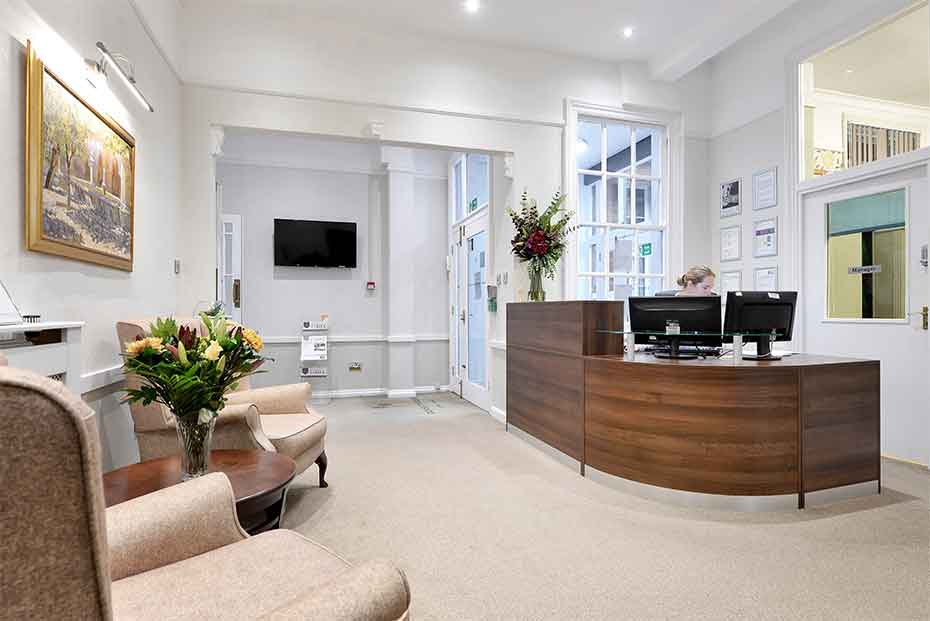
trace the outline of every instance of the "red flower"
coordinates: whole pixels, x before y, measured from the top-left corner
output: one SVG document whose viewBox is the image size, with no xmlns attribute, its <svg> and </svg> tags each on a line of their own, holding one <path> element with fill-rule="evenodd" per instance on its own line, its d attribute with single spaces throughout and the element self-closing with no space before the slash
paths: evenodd
<svg viewBox="0 0 930 621">
<path fill-rule="evenodd" d="M 545 234 L 542 230 L 536 230 L 527 240 L 526 244 L 532 252 L 538 256 L 543 256 L 549 251 L 550 243 Z"/>
</svg>

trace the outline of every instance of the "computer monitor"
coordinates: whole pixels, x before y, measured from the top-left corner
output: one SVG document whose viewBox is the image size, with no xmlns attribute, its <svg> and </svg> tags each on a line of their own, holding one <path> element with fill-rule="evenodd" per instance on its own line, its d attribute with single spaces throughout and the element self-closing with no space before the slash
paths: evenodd
<svg viewBox="0 0 930 621">
<path fill-rule="evenodd" d="M 658 353 L 656 357 L 695 358 L 693 354 L 686 354 L 680 351 L 680 346 L 688 346 L 712 348 L 721 346 L 721 301 L 719 297 L 679 296 L 675 297 L 629 297 L 628 304 L 631 329 L 635 334 L 635 343 L 668 346 L 669 354 Z M 668 332 L 670 325 L 677 322 L 678 334 Z"/>
<path fill-rule="evenodd" d="M 739 291 L 731 291 L 727 293 L 726 311 L 724 323 L 725 341 L 732 342 L 734 333 L 744 333 L 743 341 L 757 343 L 757 354 L 745 358 L 762 359 L 779 359 L 772 355 L 771 344 L 775 341 L 788 341 L 792 340 L 797 292 Z"/>
</svg>

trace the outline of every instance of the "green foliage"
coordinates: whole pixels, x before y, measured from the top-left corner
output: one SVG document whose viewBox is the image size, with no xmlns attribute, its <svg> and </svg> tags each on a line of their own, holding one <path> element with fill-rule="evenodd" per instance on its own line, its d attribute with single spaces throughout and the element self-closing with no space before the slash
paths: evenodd
<svg viewBox="0 0 930 621">
<path fill-rule="evenodd" d="M 529 263 L 528 269 L 544 274 L 550 278 L 554 277 L 556 268 L 565 248 L 565 239 L 575 228 L 571 223 L 574 213 L 563 208 L 566 196 L 559 192 L 555 193 L 544 211 L 540 214 L 536 200 L 529 197 L 525 189 L 520 200 L 520 211 L 507 210 L 517 232 L 511 241 L 513 254 L 523 261 Z"/>
<path fill-rule="evenodd" d="M 217 414 L 226 404 L 225 394 L 236 387 L 242 379 L 256 372 L 264 359 L 244 337 L 241 326 L 232 327 L 223 319 L 205 315 L 200 315 L 207 329 L 207 335 L 197 335 L 185 328 L 181 330 L 172 318 L 158 319 L 150 325 L 150 332 L 145 341 L 127 344 L 124 366 L 126 372 L 140 377 L 143 383 L 138 389 L 127 389 L 127 401 L 148 404 L 155 402 L 163 404 L 177 417 L 189 421 L 204 418 L 203 410 Z M 191 345 L 185 346 L 182 337 Z"/>
<path fill-rule="evenodd" d="M 164 319 L 156 318 L 155 322 L 150 324 L 150 332 L 153 337 L 158 337 L 165 340 L 171 337 L 178 337 L 178 326 L 176 321 L 173 318 L 169 317 Z"/>
</svg>

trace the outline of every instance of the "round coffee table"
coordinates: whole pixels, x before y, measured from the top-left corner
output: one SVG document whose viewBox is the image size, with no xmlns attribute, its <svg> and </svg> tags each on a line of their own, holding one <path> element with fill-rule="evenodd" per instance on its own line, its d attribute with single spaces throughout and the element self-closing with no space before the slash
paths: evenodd
<svg viewBox="0 0 930 621">
<path fill-rule="evenodd" d="M 260 450 L 212 450 L 210 472 L 222 472 L 228 476 L 235 496 L 237 516 L 242 527 L 250 534 L 255 534 L 278 527 L 283 514 L 287 487 L 296 475 L 296 464 L 291 458 L 277 453 Z M 133 464 L 107 473 L 103 475 L 105 502 L 107 507 L 180 483 L 180 456 L 174 455 Z"/>
</svg>

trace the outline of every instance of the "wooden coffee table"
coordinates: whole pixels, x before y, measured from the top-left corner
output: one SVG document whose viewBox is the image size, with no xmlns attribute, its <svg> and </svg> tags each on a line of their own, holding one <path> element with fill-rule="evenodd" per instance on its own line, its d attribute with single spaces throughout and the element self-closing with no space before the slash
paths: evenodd
<svg viewBox="0 0 930 621">
<path fill-rule="evenodd" d="M 256 534 L 279 527 L 284 508 L 286 491 L 296 472 L 295 462 L 289 457 L 277 453 L 260 450 L 214 450 L 211 454 L 210 472 L 222 472 L 228 476 L 234 492 L 238 519 L 243 528 L 250 534 Z M 180 483 L 180 457 L 176 455 L 136 463 L 104 474 L 103 478 L 105 501 L 107 507 Z"/>
</svg>

